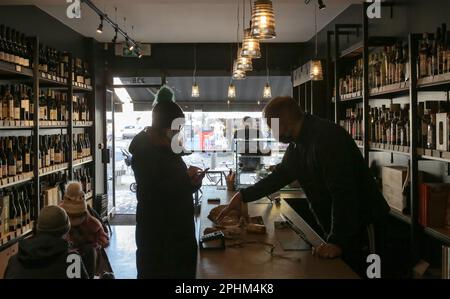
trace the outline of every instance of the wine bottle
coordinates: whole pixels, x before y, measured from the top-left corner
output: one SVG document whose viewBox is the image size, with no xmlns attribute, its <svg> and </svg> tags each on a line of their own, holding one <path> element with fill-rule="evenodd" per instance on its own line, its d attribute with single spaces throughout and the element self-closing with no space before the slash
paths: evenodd
<svg viewBox="0 0 450 299">
<path fill-rule="evenodd" d="M 15 176 L 16 174 L 16 158 L 13 151 L 12 138 L 8 138 L 7 141 L 8 147 L 7 145 L 7 150 L 8 168 L 8 176 Z"/>
<path fill-rule="evenodd" d="M 15 204 L 14 197 L 13 193 L 9 190 L 7 191 L 7 195 L 9 199 L 9 231 L 10 233 L 14 233 L 18 227 L 17 226 L 17 210 Z"/>
<path fill-rule="evenodd" d="M 14 147 L 14 152 L 16 160 L 16 174 L 18 175 L 22 174 L 23 170 L 23 169 L 22 151 L 19 145 L 19 142 L 17 137 L 13 137 Z"/>
<path fill-rule="evenodd" d="M 0 178 L 7 178 L 8 174 L 8 162 L 7 157 L 5 151 L 5 143 L 4 138 L 0 138 L 0 152 L 1 168 L 2 172 L 1 170 L 2 177 Z"/>
</svg>

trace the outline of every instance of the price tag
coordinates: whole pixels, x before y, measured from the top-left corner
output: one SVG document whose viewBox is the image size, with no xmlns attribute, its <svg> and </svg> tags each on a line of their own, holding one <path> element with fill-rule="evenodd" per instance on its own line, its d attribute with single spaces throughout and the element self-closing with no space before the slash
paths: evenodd
<svg viewBox="0 0 450 299">
<path fill-rule="evenodd" d="M 20 65 L 16 65 L 16 71 L 18 72 L 22 72 L 22 69 Z"/>
</svg>

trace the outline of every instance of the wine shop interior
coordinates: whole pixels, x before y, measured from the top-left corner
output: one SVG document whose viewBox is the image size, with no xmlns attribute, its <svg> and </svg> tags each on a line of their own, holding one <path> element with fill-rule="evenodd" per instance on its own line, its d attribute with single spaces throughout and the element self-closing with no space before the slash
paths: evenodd
<svg viewBox="0 0 450 299">
<path fill-rule="evenodd" d="M 0 279 L 43 278 L 122 279 L 155 278 L 244 279 L 370 279 L 375 278 L 450 279 L 450 13 L 449 0 L 372 1 L 354 0 L 185 0 L 71 0 L 0 0 Z"/>
</svg>

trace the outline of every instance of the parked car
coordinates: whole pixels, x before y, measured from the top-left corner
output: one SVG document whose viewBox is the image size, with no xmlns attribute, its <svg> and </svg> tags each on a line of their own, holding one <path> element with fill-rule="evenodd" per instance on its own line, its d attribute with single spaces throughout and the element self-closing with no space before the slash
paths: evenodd
<svg viewBox="0 0 450 299">
<path fill-rule="evenodd" d="M 125 127 L 122 132 L 122 138 L 125 139 L 131 139 L 139 133 L 139 129 L 134 126 L 130 126 L 132 125 L 128 126 L 125 126 Z"/>
</svg>

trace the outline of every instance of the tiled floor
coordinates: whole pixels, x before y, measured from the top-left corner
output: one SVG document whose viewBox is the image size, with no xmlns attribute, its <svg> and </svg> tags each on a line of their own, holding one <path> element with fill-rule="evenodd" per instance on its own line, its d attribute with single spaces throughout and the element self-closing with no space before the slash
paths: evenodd
<svg viewBox="0 0 450 299">
<path fill-rule="evenodd" d="M 137 275 L 135 253 L 136 253 L 135 234 L 135 226 L 112 226 L 112 230 L 113 234 L 111 240 L 110 245 L 106 250 L 112 267 L 116 278 L 119 279 L 136 279 Z"/>
</svg>

